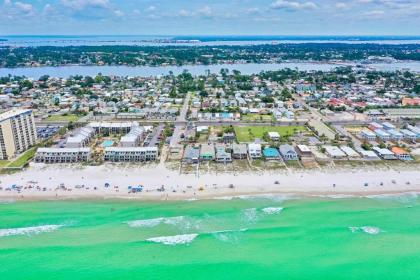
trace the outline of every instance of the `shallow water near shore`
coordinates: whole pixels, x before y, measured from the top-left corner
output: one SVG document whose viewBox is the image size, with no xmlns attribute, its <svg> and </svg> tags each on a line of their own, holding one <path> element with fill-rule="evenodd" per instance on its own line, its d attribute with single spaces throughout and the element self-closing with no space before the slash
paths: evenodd
<svg viewBox="0 0 420 280">
<path fill-rule="evenodd" d="M 280 279 L 420 279 L 418 272 L 420 265 L 420 199 L 414 193 L 396 196 L 376 196 L 361 198 L 303 198 L 274 196 L 233 198 L 229 200 L 186 201 L 168 202 L 146 202 L 121 200 L 10 202 L 0 205 L 0 276 L 5 279 Z"/>
</svg>

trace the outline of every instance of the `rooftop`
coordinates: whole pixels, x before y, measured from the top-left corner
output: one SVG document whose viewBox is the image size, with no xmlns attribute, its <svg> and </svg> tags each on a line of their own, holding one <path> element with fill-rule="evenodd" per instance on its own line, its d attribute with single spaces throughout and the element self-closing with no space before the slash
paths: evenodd
<svg viewBox="0 0 420 280">
<path fill-rule="evenodd" d="M 29 109 L 15 109 L 8 111 L 1 114 L 0 115 L 0 121 L 3 121 L 10 118 L 26 113 L 30 113 L 33 111 Z"/>
</svg>

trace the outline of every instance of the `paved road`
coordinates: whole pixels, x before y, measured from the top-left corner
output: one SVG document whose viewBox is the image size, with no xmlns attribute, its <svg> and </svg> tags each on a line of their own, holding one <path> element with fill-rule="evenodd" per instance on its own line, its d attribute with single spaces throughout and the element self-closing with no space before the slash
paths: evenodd
<svg viewBox="0 0 420 280">
<path fill-rule="evenodd" d="M 159 136 L 162 132 L 164 128 L 164 124 L 160 124 L 157 128 L 154 129 L 153 133 L 153 137 L 150 141 L 148 145 L 148 147 L 153 147 L 157 146 L 157 143 L 159 143 L 159 139 L 158 138 Z"/>
<path fill-rule="evenodd" d="M 182 133 L 182 127 L 186 125 L 188 123 L 187 122 L 186 118 L 189 106 L 191 95 L 192 94 L 188 93 L 185 99 L 182 107 L 180 111 L 180 114 L 177 119 L 175 123 L 175 126 L 173 134 L 171 138 L 170 145 L 172 147 L 177 146 L 180 141 L 181 131 Z"/>
</svg>

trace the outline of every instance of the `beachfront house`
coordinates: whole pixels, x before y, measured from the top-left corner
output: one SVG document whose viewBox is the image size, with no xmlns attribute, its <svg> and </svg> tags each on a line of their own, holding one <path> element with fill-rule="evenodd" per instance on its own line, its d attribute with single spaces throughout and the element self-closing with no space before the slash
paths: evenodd
<svg viewBox="0 0 420 280">
<path fill-rule="evenodd" d="M 404 149 L 399 147 L 393 147 L 391 150 L 399 160 L 405 161 L 409 161 L 413 160 L 413 159 L 409 153 Z"/>
<path fill-rule="evenodd" d="M 91 148 L 38 148 L 35 157 L 35 162 L 44 163 L 68 163 L 85 162 L 90 160 L 91 154 Z"/>
<path fill-rule="evenodd" d="M 182 161 L 185 163 L 192 164 L 199 163 L 200 157 L 200 149 L 199 147 L 191 146 L 187 146 L 184 151 L 184 153 Z"/>
<path fill-rule="evenodd" d="M 346 155 L 349 159 L 356 159 L 360 158 L 360 154 L 356 152 L 353 148 L 346 146 L 340 146 L 340 148 Z"/>
<path fill-rule="evenodd" d="M 338 148 L 339 147 L 326 145 L 322 147 L 324 148 L 326 153 L 329 157 L 337 160 L 341 160 L 346 158 L 346 154 L 341 150 Z"/>
<path fill-rule="evenodd" d="M 394 129 L 391 129 L 387 131 L 390 135 L 391 136 L 391 140 L 399 142 L 400 141 L 403 139 L 403 134 L 400 132 Z"/>
<path fill-rule="evenodd" d="M 155 161 L 158 157 L 158 147 L 105 147 L 105 156 L 103 160 L 113 162 L 136 162 L 151 161 Z"/>
<path fill-rule="evenodd" d="M 370 150 L 365 150 L 361 148 L 358 151 L 361 155 L 364 160 L 380 160 L 380 159 L 376 153 Z"/>
<path fill-rule="evenodd" d="M 403 135 L 403 139 L 410 142 L 415 143 L 416 143 L 418 137 L 417 136 L 415 133 L 407 129 L 403 129 L 400 131 Z"/>
<path fill-rule="evenodd" d="M 371 122 L 368 126 L 369 129 L 373 131 L 377 130 L 378 129 L 383 129 L 383 126 L 380 124 L 376 122 Z"/>
<path fill-rule="evenodd" d="M 367 141 L 375 141 L 376 139 L 376 135 L 372 131 L 367 129 L 363 129 L 360 134 L 361 138 Z"/>
<path fill-rule="evenodd" d="M 203 133 L 205 134 L 209 132 L 209 127 L 207 126 L 197 126 L 196 128 L 196 132 L 199 133 Z"/>
<path fill-rule="evenodd" d="M 277 132 L 268 132 L 268 136 L 271 141 L 280 141 L 280 134 Z"/>
<path fill-rule="evenodd" d="M 223 163 L 227 163 L 232 162 L 232 158 L 231 153 L 227 152 L 225 146 L 221 144 L 217 144 L 215 148 L 216 148 L 216 162 Z"/>
<path fill-rule="evenodd" d="M 223 133 L 222 138 L 224 143 L 231 143 L 235 141 L 236 139 L 235 134 L 233 133 Z"/>
<path fill-rule="evenodd" d="M 255 143 L 252 143 L 248 144 L 248 153 L 250 158 L 253 159 L 257 159 L 262 157 L 262 151 L 261 144 Z"/>
<path fill-rule="evenodd" d="M 293 146 L 288 144 L 283 144 L 285 145 L 280 145 L 279 150 L 282 157 L 285 161 L 294 161 L 299 160 L 299 159 L 298 155 Z"/>
<path fill-rule="evenodd" d="M 266 148 L 263 150 L 263 154 L 266 160 L 280 160 L 281 158 L 279 151 L 275 148 Z"/>
<path fill-rule="evenodd" d="M 373 149 L 377 154 L 380 157 L 385 160 L 396 160 L 397 158 L 393 152 L 385 148 L 374 147 Z"/>
<path fill-rule="evenodd" d="M 383 129 L 387 131 L 390 130 L 395 130 L 396 128 L 394 125 L 388 122 L 384 122 L 383 124 L 382 122 Z"/>
<path fill-rule="evenodd" d="M 203 144 L 201 145 L 200 154 L 200 160 L 203 161 L 213 161 L 215 158 L 215 149 L 213 144 Z"/>
<path fill-rule="evenodd" d="M 310 158 L 308 157 L 313 157 L 313 154 L 309 147 L 306 145 L 297 145 L 297 146 L 296 150 L 298 154 L 301 158 L 306 158 L 304 157 Z"/>
<path fill-rule="evenodd" d="M 232 157 L 235 159 L 246 159 L 248 154 L 247 149 L 247 148 L 246 144 L 238 144 L 234 143 L 232 146 Z"/>
<path fill-rule="evenodd" d="M 390 134 L 385 131 L 381 129 L 377 129 L 376 131 L 375 129 L 375 134 L 376 134 L 378 138 L 385 142 L 386 141 L 390 141 L 391 139 L 391 138 Z"/>
<path fill-rule="evenodd" d="M 416 134 L 417 139 L 419 139 L 420 137 L 420 128 L 416 126 L 408 125 L 407 124 L 407 129 Z"/>
</svg>

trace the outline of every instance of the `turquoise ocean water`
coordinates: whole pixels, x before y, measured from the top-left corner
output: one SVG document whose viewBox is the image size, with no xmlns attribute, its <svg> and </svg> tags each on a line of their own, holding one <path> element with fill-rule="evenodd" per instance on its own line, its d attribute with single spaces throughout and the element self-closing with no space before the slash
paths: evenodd
<svg viewBox="0 0 420 280">
<path fill-rule="evenodd" d="M 391 197 L 351 198 L 286 198 L 278 196 L 224 200 L 168 202 L 112 201 L 0 202 L 0 279 L 232 279 L 420 279 L 420 201 L 415 194 Z"/>
</svg>

